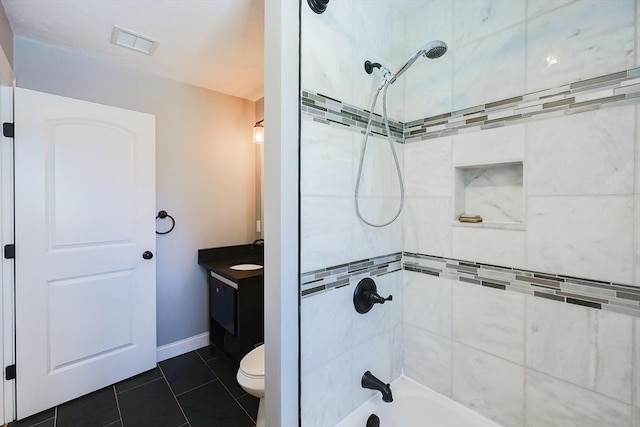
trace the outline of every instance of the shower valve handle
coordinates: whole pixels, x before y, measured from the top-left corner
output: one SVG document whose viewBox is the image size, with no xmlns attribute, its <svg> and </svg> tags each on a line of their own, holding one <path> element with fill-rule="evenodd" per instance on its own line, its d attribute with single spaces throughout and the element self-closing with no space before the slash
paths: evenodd
<svg viewBox="0 0 640 427">
<path fill-rule="evenodd" d="M 381 297 L 377 292 L 377 287 L 374 281 L 370 278 L 363 278 L 358 284 L 354 293 L 353 301 L 356 311 L 361 314 L 367 313 L 372 308 L 374 304 L 384 304 L 384 302 L 393 300 L 392 294 L 385 298 Z"/>
<path fill-rule="evenodd" d="M 385 301 L 391 301 L 393 298 L 392 294 L 385 298 L 382 297 L 378 294 L 374 292 L 365 292 L 365 296 L 370 302 L 375 304 L 376 303 L 384 304 Z"/>
</svg>

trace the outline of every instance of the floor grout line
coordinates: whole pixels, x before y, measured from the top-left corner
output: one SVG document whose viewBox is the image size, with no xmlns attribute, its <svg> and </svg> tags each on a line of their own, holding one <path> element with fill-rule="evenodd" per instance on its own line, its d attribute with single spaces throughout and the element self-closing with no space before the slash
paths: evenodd
<svg viewBox="0 0 640 427">
<path fill-rule="evenodd" d="M 28 427 L 36 427 L 45 423 L 53 419 L 54 421 L 54 426 L 55 424 L 55 414 L 54 412 L 54 416 L 49 418 L 45 420 L 39 421 L 38 423 L 34 424 L 30 424 L 30 426 Z"/>
<path fill-rule="evenodd" d="M 212 359 L 206 360 L 204 359 L 200 353 L 199 354 L 197 350 L 195 351 L 196 353 L 205 364 L 209 364 L 207 362 L 211 360 L 213 360 L 217 358 L 218 357 L 220 356 L 217 356 L 210 358 Z"/>
<path fill-rule="evenodd" d="M 208 368 L 220 382 L 229 395 L 235 400 L 235 398 L 226 385 L 220 378 L 213 369 L 208 363 L 204 363 L 206 364 Z"/>
<path fill-rule="evenodd" d="M 129 389 L 122 391 L 118 393 L 116 389 L 116 396 L 122 394 L 127 393 L 130 391 L 135 390 L 141 387 L 152 383 L 164 379 L 161 377 L 159 377 L 149 381 L 142 384 L 137 385 Z M 113 386 L 115 387 L 115 383 Z"/>
<path fill-rule="evenodd" d="M 121 411 L 119 403 L 118 395 L 115 384 L 113 386 L 116 403 L 116 404 L 120 418 L 121 426 L 124 427 L 124 422 Z"/>
<path fill-rule="evenodd" d="M 244 413 L 255 427 L 256 420 L 254 418 L 240 401 L 240 399 L 245 399 L 249 394 L 245 392 L 236 398 L 229 388 L 209 363 L 219 358 L 223 359 L 224 365 L 221 373 L 226 377 L 228 372 L 226 368 L 233 370 L 233 364 L 225 358 L 219 355 L 206 361 L 203 356 L 196 351 L 197 356 L 207 368 L 215 376 L 211 380 L 183 392 L 176 394 L 172 388 L 160 364 L 155 365 L 161 375 L 159 377 L 135 386 L 119 393 L 116 386 L 118 383 L 111 384 L 112 391 L 118 413 L 119 418 L 102 427 L 107 427 L 120 425 L 121 427 L 125 426 L 119 400 L 122 395 L 130 391 L 135 390 L 163 379 L 169 389 L 184 418 L 185 422 L 177 427 L 192 427 L 191 423 L 186 413 L 179 400 L 179 398 L 193 391 L 218 381 L 222 386 L 224 390 L 243 411 L 237 414 L 238 420 L 243 419 L 241 413 Z M 58 427 L 58 421 L 57 419 L 59 406 L 54 406 L 53 416 L 44 420 L 40 421 L 36 424 L 30 424 L 31 427 L 37 427 L 53 420 L 54 427 Z"/>
<path fill-rule="evenodd" d="M 239 401 L 232 395 L 232 397 L 240 407 L 250 419 L 255 424 L 257 421 L 253 418 Z M 246 395 L 249 393 L 245 394 Z M 245 395 L 241 396 L 242 397 Z"/>
<path fill-rule="evenodd" d="M 247 411 L 244 407 L 238 400 L 240 398 L 245 396 L 249 394 L 247 393 L 246 393 L 238 397 L 238 399 L 234 396 L 227 387 L 226 385 L 220 378 L 209 364 L 209 363 L 205 362 L 205 364 L 214 375 L 220 382 L 224 388 L 236 403 L 250 419 L 251 420 L 255 423 L 257 422 Z M 214 359 L 210 359 L 212 360 L 216 359 L 215 357 Z"/>
<path fill-rule="evenodd" d="M 182 392 L 178 394 L 174 394 L 174 395 L 176 398 L 184 395 L 190 392 L 198 389 L 204 386 L 212 383 L 217 381 L 220 382 L 219 379 L 215 378 L 215 379 L 208 381 L 193 388 L 186 391 Z"/>
<path fill-rule="evenodd" d="M 183 416 L 186 421 L 187 426 L 191 427 L 189 420 L 185 413 L 168 381 L 159 363 L 157 366 L 161 373 L 171 393 Z M 182 424 L 180 427 L 184 426 L 185 424 Z"/>
</svg>

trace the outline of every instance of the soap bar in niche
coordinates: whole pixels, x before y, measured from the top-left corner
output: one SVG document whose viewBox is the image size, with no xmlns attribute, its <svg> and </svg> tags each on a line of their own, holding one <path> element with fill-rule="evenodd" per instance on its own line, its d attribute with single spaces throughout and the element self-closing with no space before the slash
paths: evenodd
<svg viewBox="0 0 640 427">
<path fill-rule="evenodd" d="M 464 214 L 460 215 L 459 220 L 460 222 L 473 223 L 479 223 L 483 221 L 482 217 L 479 215 L 471 215 Z"/>
</svg>

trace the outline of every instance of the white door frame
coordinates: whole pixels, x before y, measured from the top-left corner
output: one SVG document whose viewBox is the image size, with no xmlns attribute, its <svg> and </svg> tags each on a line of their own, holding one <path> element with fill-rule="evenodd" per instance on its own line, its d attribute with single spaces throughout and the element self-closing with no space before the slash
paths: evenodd
<svg viewBox="0 0 640 427">
<path fill-rule="evenodd" d="M 13 260 L 6 260 L 2 257 L 0 270 L 1 274 L 0 301 L 2 316 L 0 316 L 0 336 L 1 340 L 0 365 L 2 372 L 2 385 L 0 389 L 0 421 L 8 422 L 15 419 L 15 380 L 5 382 L 4 375 L 5 367 L 14 363 L 15 354 L 14 341 L 15 328 L 14 321 L 14 265 Z M 13 243 L 13 144 L 12 139 L 2 136 L 1 141 L 2 146 L 0 156 L 1 165 L 0 190 L 0 232 L 2 250 L 6 244 Z M 12 122 L 13 96 L 13 87 L 0 86 L 0 114 L 0 123 Z"/>
<path fill-rule="evenodd" d="M 299 426 L 298 368 L 299 234 L 298 196 L 299 192 L 299 136 L 299 28 L 300 2 L 291 0 L 265 2 L 265 127 L 264 158 L 265 242 L 265 284 L 265 343 L 266 355 L 265 388 L 267 397 L 265 401 L 266 426 Z"/>
<path fill-rule="evenodd" d="M 0 387 L 0 423 L 7 423 L 15 419 L 15 381 L 5 381 L 5 367 L 14 363 L 15 359 L 15 348 L 14 338 L 15 334 L 14 315 L 14 265 L 13 260 L 5 260 L 2 253 L 0 261 L 0 368 L 2 372 L 0 376 L 2 383 Z M 6 244 L 14 243 L 13 182 L 13 139 L 0 136 L 0 246 L 2 250 Z M 0 51 L 0 123 L 13 122 L 13 90 L 15 86 L 15 78 L 2 49 Z"/>
</svg>

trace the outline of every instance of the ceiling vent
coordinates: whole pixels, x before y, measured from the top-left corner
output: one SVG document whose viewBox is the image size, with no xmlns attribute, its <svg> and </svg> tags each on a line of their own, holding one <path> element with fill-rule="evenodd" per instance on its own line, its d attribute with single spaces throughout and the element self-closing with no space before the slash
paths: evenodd
<svg viewBox="0 0 640 427">
<path fill-rule="evenodd" d="M 120 46 L 124 47 L 143 53 L 150 55 L 153 55 L 159 43 L 159 42 L 148 37 L 116 26 L 114 26 L 111 38 L 111 43 Z"/>
</svg>

